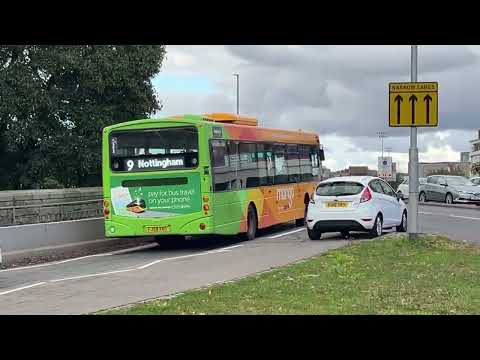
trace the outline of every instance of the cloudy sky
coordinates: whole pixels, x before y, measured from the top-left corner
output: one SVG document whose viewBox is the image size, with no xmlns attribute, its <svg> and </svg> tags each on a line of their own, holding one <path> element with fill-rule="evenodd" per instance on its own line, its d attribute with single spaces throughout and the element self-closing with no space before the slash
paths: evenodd
<svg viewBox="0 0 480 360">
<path fill-rule="evenodd" d="M 236 81 L 232 74 L 240 73 L 240 113 L 257 117 L 262 126 L 316 131 L 325 149 L 326 160 L 324 165 L 335 171 L 353 165 L 367 165 L 371 168 L 376 168 L 382 145 L 376 133 L 383 130 L 388 136 L 384 141 L 384 148 L 392 148 L 391 155 L 403 172 L 408 166 L 409 129 L 388 128 L 388 82 L 410 81 L 410 46 L 262 46 L 177 46 L 169 45 L 161 73 L 153 80 L 164 108 L 155 116 L 236 111 Z M 435 129 L 420 129 L 418 140 L 420 161 L 459 161 L 461 151 L 469 151 L 469 140 L 476 138 L 480 122 L 480 91 L 476 89 L 480 81 L 480 46 L 419 46 L 418 81 L 439 81 L 439 127 Z"/>
</svg>

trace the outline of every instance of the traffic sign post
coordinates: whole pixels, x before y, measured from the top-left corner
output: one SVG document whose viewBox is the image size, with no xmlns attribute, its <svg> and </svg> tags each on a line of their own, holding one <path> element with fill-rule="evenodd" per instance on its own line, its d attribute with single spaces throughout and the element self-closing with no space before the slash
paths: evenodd
<svg viewBox="0 0 480 360">
<path fill-rule="evenodd" d="M 410 129 L 411 132 L 410 137 L 409 162 L 409 208 L 407 220 L 408 222 L 407 229 L 411 240 L 415 239 L 418 232 L 417 228 L 418 216 L 418 159 L 417 136 L 417 128 L 413 126 Z M 417 82 L 417 62 L 418 56 L 417 52 L 418 46 L 413 44 L 411 47 L 411 82 Z M 413 101 L 412 110 L 412 114 L 415 114 L 414 103 Z M 411 123 L 415 123 L 413 119 Z"/>
<path fill-rule="evenodd" d="M 409 173 L 409 193 L 408 216 L 408 225 L 407 227 L 410 239 L 415 239 L 418 232 L 418 159 L 417 136 L 417 127 L 434 127 L 438 126 L 438 82 L 417 82 L 417 73 L 418 45 L 411 45 L 411 83 L 389 83 L 389 127 L 410 127 L 410 138 L 409 161 L 408 167 Z"/>
<path fill-rule="evenodd" d="M 389 83 L 389 127 L 436 127 L 438 123 L 438 83 L 432 82 L 417 83 L 413 82 L 407 83 Z"/>
</svg>

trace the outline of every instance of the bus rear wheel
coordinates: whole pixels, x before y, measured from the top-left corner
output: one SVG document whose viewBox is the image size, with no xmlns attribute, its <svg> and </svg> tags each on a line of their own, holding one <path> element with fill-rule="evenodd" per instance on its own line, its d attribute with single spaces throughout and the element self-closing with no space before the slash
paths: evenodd
<svg viewBox="0 0 480 360">
<path fill-rule="evenodd" d="M 247 231 L 245 235 L 246 240 L 251 240 L 255 239 L 256 234 L 258 225 L 256 212 L 253 206 L 249 204 L 247 219 Z"/>
</svg>

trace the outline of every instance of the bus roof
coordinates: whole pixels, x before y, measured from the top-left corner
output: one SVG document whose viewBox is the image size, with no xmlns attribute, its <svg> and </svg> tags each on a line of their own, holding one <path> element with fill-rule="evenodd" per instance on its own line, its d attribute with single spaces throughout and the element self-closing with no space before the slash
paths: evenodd
<svg viewBox="0 0 480 360">
<path fill-rule="evenodd" d="M 106 127 L 103 131 L 108 131 L 133 125 L 150 125 L 170 120 L 187 123 L 199 123 L 209 125 L 221 126 L 230 134 L 229 138 L 240 140 L 272 141 L 276 142 L 314 144 L 319 143 L 319 138 L 317 134 L 301 130 L 288 130 L 259 127 L 256 118 L 246 116 L 227 113 L 211 113 L 213 114 L 195 115 L 189 114 L 172 116 L 161 118 L 154 118 L 130 121 L 120 123 Z"/>
</svg>

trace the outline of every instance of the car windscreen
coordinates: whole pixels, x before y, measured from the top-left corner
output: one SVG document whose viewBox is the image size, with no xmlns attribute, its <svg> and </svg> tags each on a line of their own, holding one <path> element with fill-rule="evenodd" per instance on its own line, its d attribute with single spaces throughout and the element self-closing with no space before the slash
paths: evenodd
<svg viewBox="0 0 480 360">
<path fill-rule="evenodd" d="M 469 179 L 461 177 L 445 177 L 446 180 L 448 185 L 459 186 L 466 186 L 473 185 L 473 184 Z"/>
<path fill-rule="evenodd" d="M 363 190 L 364 186 L 361 184 L 356 182 L 342 181 L 336 181 L 334 182 L 330 182 L 322 183 L 317 187 L 316 194 L 319 196 L 340 196 L 357 195 Z"/>
<path fill-rule="evenodd" d="M 188 168 L 194 168 L 198 166 L 198 133 L 196 127 L 183 127 L 181 128 L 170 128 L 122 131 L 113 132 L 110 136 L 110 153 L 111 167 L 112 171 L 149 171 L 168 170 Z"/>
</svg>

